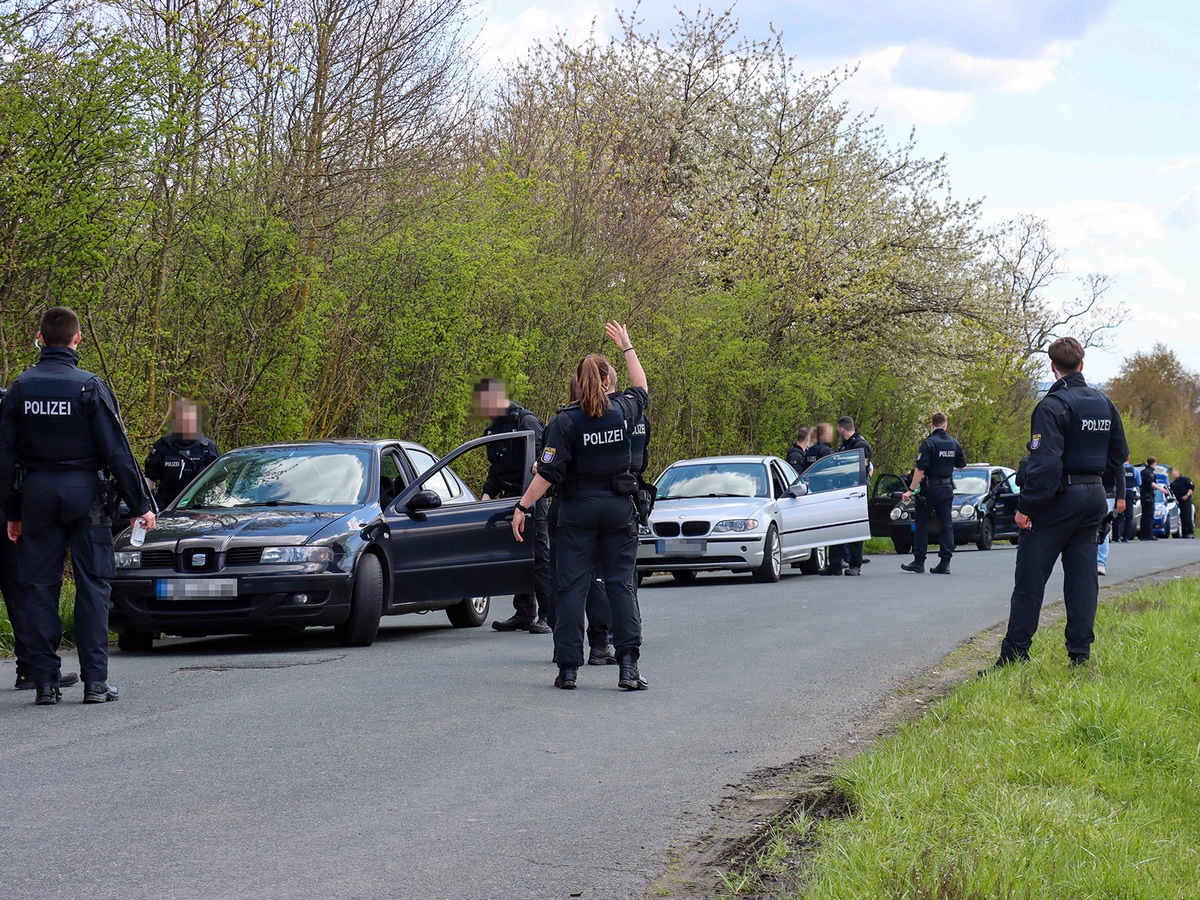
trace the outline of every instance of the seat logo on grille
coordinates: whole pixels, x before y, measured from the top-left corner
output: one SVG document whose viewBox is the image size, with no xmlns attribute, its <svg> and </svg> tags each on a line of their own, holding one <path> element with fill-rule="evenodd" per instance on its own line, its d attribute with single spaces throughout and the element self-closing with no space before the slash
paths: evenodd
<svg viewBox="0 0 1200 900">
<path fill-rule="evenodd" d="M 194 551 L 190 561 L 192 566 L 197 567 L 201 567 L 207 564 L 208 557 L 206 551 Z"/>
</svg>

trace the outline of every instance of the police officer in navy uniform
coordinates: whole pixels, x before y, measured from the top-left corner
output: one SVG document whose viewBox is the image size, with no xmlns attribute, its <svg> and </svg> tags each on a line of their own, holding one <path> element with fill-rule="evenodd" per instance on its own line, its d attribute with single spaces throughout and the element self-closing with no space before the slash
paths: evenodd
<svg viewBox="0 0 1200 900">
<path fill-rule="evenodd" d="M 1157 459 L 1150 456 L 1141 471 L 1140 499 L 1142 511 L 1140 526 L 1139 541 L 1157 541 L 1158 539 L 1154 532 L 1154 523 L 1156 500 L 1156 494 L 1166 492 L 1158 482 L 1156 476 Z"/>
<path fill-rule="evenodd" d="M 931 513 L 936 515 L 941 527 L 939 538 L 939 564 L 930 570 L 933 574 L 950 574 L 950 564 L 955 548 L 955 541 L 952 511 L 954 492 L 953 470 L 964 468 L 968 462 L 961 444 L 946 432 L 947 418 L 943 413 L 935 413 L 931 418 L 931 434 L 921 442 L 911 485 L 902 497 L 906 501 L 910 501 L 915 490 L 921 489 L 926 502 L 917 506 L 912 562 L 901 566 L 904 571 L 923 574 L 928 550 L 928 523 Z"/>
<path fill-rule="evenodd" d="M 632 387 L 615 394 L 616 378 L 611 365 L 603 356 L 587 355 L 576 369 L 581 399 L 551 421 L 538 462 L 537 473 L 515 509 L 512 528 L 516 540 L 521 541 L 527 515 L 552 484 L 562 488 L 557 503 L 561 504 L 556 540 L 558 587 L 555 650 L 559 671 L 555 687 L 575 689 L 579 666 L 583 665 L 584 611 L 588 592 L 596 573 L 603 579 L 609 600 L 613 638 L 619 666 L 619 688 L 632 691 L 646 689 L 647 683 L 640 673 L 641 620 L 636 597 L 637 528 L 633 500 L 638 481 L 632 471 L 631 432 L 641 418 L 648 401 L 646 377 L 624 326 L 614 321 L 605 325 L 606 333 L 624 352 Z"/>
<path fill-rule="evenodd" d="M 798 430 L 792 446 L 787 450 L 786 460 L 798 474 L 803 472 L 806 467 L 805 460 L 809 445 L 809 428 L 801 426 Z"/>
<path fill-rule="evenodd" d="M 491 623 L 494 630 L 501 631 L 526 631 L 536 634 L 549 634 L 552 630 L 547 621 L 551 616 L 548 503 L 542 501 L 537 505 L 534 523 L 535 546 L 535 594 L 522 593 L 514 596 L 514 615 L 508 619 Z M 543 438 L 543 424 L 536 414 L 509 400 L 504 382 L 494 378 L 486 378 L 475 384 L 474 393 L 476 409 L 491 420 L 484 433 L 489 435 L 532 430 L 536 447 L 540 450 Z M 527 474 L 522 443 L 515 441 L 501 441 L 487 444 L 489 468 L 482 492 L 484 500 L 518 496 L 524 491 Z"/>
<path fill-rule="evenodd" d="M 144 471 L 147 481 L 155 483 L 154 498 L 160 510 L 170 504 L 208 465 L 219 457 L 220 453 L 215 442 L 201 433 L 199 423 L 199 411 L 191 401 L 181 398 L 175 404 L 172 414 L 172 432 L 157 440 L 145 462 Z"/>
<path fill-rule="evenodd" d="M 810 430 L 809 437 L 812 442 L 806 450 L 804 458 L 804 469 L 809 468 L 820 459 L 832 454 L 832 448 L 833 426 L 828 423 L 821 423 L 816 425 Z"/>
<path fill-rule="evenodd" d="M 118 699 L 117 689 L 108 683 L 108 612 L 111 578 L 116 573 L 104 471 L 106 467 L 114 476 L 134 520 L 141 518 L 149 529 L 156 523 L 151 501 L 121 423 L 117 403 L 103 379 L 78 368 L 79 319 L 71 309 L 54 306 L 42 316 L 38 338 L 44 346 L 38 363 L 20 375 L 10 388 L 0 418 L 0 501 L 9 517 L 7 535 L 17 546 L 18 577 L 24 614 L 23 629 L 38 705 L 51 705 L 61 700 L 58 651 L 62 628 L 58 609 L 67 546 L 71 549 L 76 586 L 75 631 L 86 703 L 100 703 Z M 18 469 L 22 472 L 20 497 L 13 488 Z"/>
<path fill-rule="evenodd" d="M 1193 499 L 1195 484 L 1191 479 L 1183 475 L 1176 469 L 1172 469 L 1170 474 L 1174 477 L 1170 485 L 1170 490 L 1177 500 L 1181 521 L 1181 537 L 1190 539 L 1194 537 L 1194 522 Z"/>
<path fill-rule="evenodd" d="M 1064 573 L 1064 599 L 1066 610 L 1065 643 L 1072 666 L 1085 663 L 1090 657 L 1098 594 L 1096 557 L 1099 529 L 1108 511 L 1104 483 L 1105 471 L 1112 472 L 1118 496 L 1125 490 L 1123 466 L 1128 450 L 1120 416 L 1108 397 L 1087 385 L 1082 372 L 1084 349 L 1077 339 L 1067 337 L 1054 341 L 1047 350 L 1056 381 L 1032 413 L 1030 451 L 1024 484 L 1018 499 L 1016 523 L 1022 531 L 1017 552 L 1014 590 L 1011 598 L 1009 624 L 995 668 L 1028 659 L 1032 638 L 1037 628 L 1047 582 L 1060 555 Z"/>
<path fill-rule="evenodd" d="M 0 593 L 7 610 L 9 623 L 13 632 L 14 653 L 16 660 L 16 673 L 15 690 L 33 690 L 35 686 L 24 636 L 24 612 L 17 579 L 17 546 L 5 536 L 8 518 L 0 508 Z M 78 684 L 78 675 L 74 673 L 63 674 L 59 672 L 58 679 L 60 688 Z M 0 387 L 0 413 L 7 388 Z M 19 503 L 19 495 L 14 498 L 14 503 Z M 19 511 L 15 519 L 20 520 Z"/>
<path fill-rule="evenodd" d="M 821 574 L 826 575 L 843 575 L 843 564 L 845 565 L 844 574 L 848 576 L 860 576 L 863 563 L 863 541 L 855 541 L 830 548 L 828 566 Z M 873 470 L 871 459 L 872 447 L 857 430 L 853 419 L 849 416 L 843 416 L 838 419 L 837 428 L 842 440 L 840 451 L 862 450 L 866 461 L 868 480 Z"/>
<path fill-rule="evenodd" d="M 1131 542 L 1135 536 L 1134 521 L 1134 505 L 1140 503 L 1141 474 L 1139 469 L 1132 464 L 1131 460 L 1128 456 L 1123 466 L 1125 481 L 1125 510 L 1118 519 L 1119 528 L 1118 535 L 1120 542 Z"/>
</svg>

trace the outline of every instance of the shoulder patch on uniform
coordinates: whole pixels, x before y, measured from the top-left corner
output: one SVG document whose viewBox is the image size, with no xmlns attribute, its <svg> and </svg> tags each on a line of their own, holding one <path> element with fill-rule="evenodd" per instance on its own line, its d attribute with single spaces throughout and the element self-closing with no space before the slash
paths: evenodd
<svg viewBox="0 0 1200 900">
<path fill-rule="evenodd" d="M 1042 436 L 1040 433 L 1038 434 L 1034 434 L 1032 437 L 1029 445 L 1031 450 L 1035 450 L 1039 448 Z"/>
<path fill-rule="evenodd" d="M 556 456 L 556 448 L 550 447 L 545 447 L 539 461 L 545 464 L 550 464 Z"/>
</svg>

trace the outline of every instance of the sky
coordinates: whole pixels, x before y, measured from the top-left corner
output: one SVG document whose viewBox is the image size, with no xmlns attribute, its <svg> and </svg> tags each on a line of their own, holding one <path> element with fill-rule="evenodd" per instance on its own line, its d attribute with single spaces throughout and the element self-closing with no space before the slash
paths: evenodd
<svg viewBox="0 0 1200 900">
<path fill-rule="evenodd" d="M 1200 372 L 1200 3 L 1195 0 L 828 0 L 741 0 L 733 8 L 745 36 L 766 39 L 773 24 L 803 71 L 814 75 L 855 63 L 859 72 L 842 88 L 841 99 L 875 117 L 898 142 L 915 127 L 918 151 L 926 157 L 946 156 L 955 196 L 982 200 L 984 222 L 997 223 L 1028 213 L 1044 219 L 1070 273 L 1055 287 L 1061 300 L 1076 290 L 1073 280 L 1100 271 L 1113 281 L 1107 298 L 1128 308 L 1128 319 L 1111 338 L 1113 351 L 1089 350 L 1084 370 L 1096 382 L 1114 377 L 1126 357 L 1164 342 L 1193 371 Z M 619 11 L 630 11 L 634 3 L 585 0 L 481 0 L 476 6 L 478 58 L 490 69 L 511 61 L 534 43 L 562 34 L 574 42 L 616 31 Z M 672 3 L 643 2 L 637 13 L 647 28 L 667 33 L 678 16 Z M 694 14 L 695 0 L 680 6 Z"/>
</svg>

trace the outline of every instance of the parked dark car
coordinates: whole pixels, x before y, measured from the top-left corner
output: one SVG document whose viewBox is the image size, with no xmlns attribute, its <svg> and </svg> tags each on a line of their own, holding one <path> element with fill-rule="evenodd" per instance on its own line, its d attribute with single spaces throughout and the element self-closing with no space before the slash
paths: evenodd
<svg viewBox="0 0 1200 900">
<path fill-rule="evenodd" d="M 990 550 L 995 540 L 1006 539 L 1016 544 L 1019 534 L 1015 522 L 1016 506 L 1019 489 L 1016 485 L 1014 469 L 982 463 L 970 465 L 954 472 L 955 487 L 952 515 L 955 527 L 955 544 L 975 543 L 980 550 Z M 892 538 L 897 553 L 908 553 L 912 550 L 915 528 L 915 512 L 913 503 L 900 500 L 898 495 L 907 490 L 907 479 L 892 473 L 884 473 L 877 477 L 872 490 L 869 506 L 872 536 Z M 936 543 L 941 527 L 936 519 L 931 518 L 928 529 L 930 544 Z"/>
<path fill-rule="evenodd" d="M 333 626 L 340 643 L 362 647 L 374 642 L 381 616 L 444 609 L 455 627 L 478 627 L 488 618 L 491 596 L 533 589 L 532 541 L 514 542 L 509 525 L 517 498 L 480 501 L 449 463 L 460 462 L 460 471 L 485 472 L 485 445 L 497 440 L 522 441 L 529 469 L 533 458 L 532 433 L 520 432 L 471 440 L 441 460 L 420 444 L 401 441 L 329 441 L 268 445 L 235 450 L 220 457 L 163 512 L 141 548 L 131 547 L 128 529 L 117 538 L 110 621 L 124 650 L 147 650 L 158 633 L 189 636 Z"/>
</svg>

